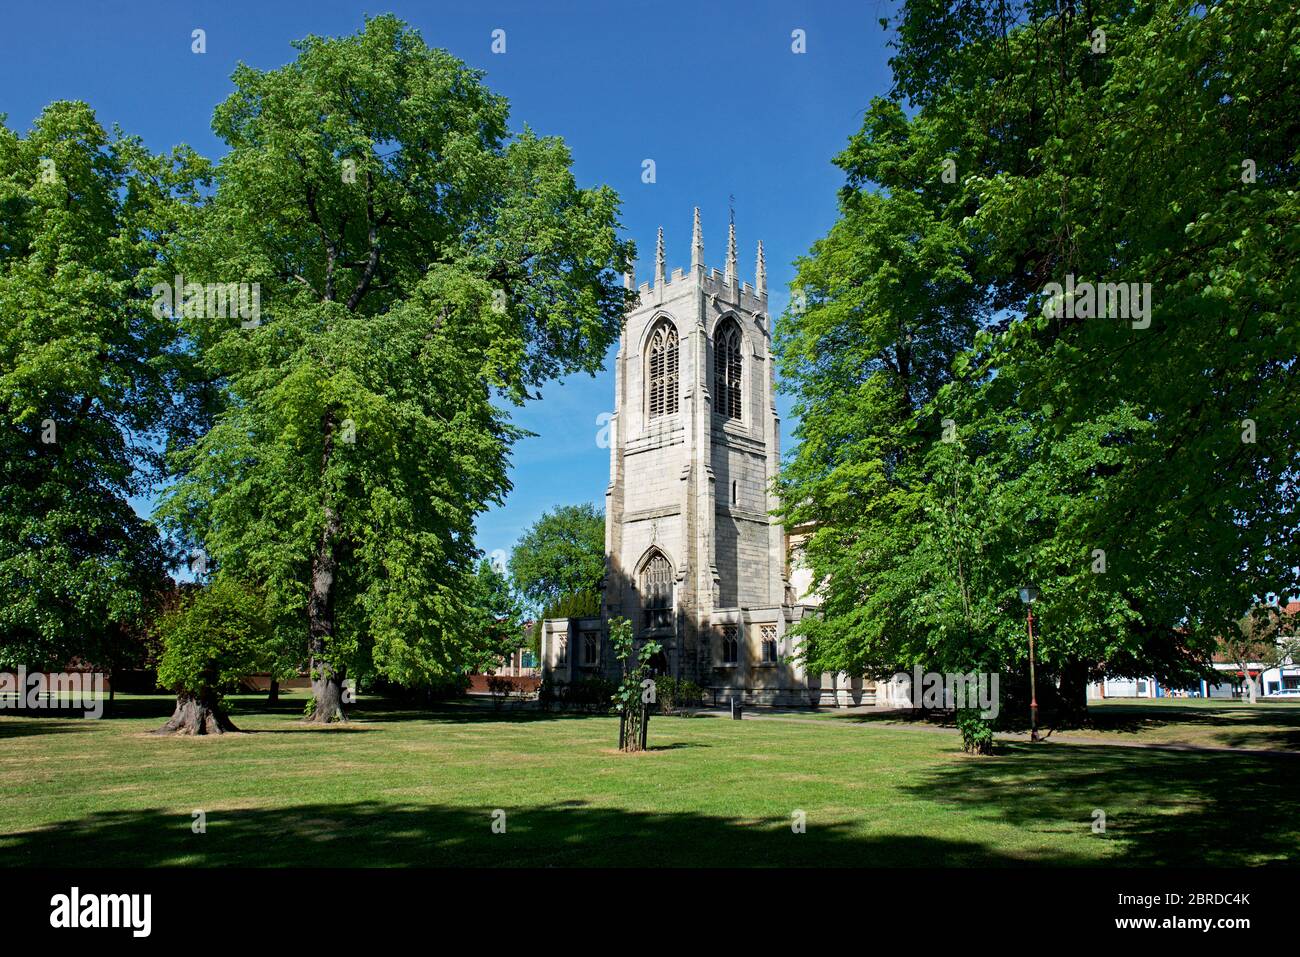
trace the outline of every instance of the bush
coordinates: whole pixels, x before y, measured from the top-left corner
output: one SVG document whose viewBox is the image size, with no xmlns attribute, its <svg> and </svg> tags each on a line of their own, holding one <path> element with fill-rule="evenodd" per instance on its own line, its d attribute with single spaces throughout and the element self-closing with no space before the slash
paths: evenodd
<svg viewBox="0 0 1300 957">
<path fill-rule="evenodd" d="M 992 753 L 993 733 L 992 722 L 984 719 L 978 708 L 962 708 L 956 710 L 956 723 L 961 733 L 964 752 L 976 754 L 987 755 Z"/>
<path fill-rule="evenodd" d="M 612 681 L 598 677 L 590 677 L 573 681 L 566 686 L 561 686 L 560 700 L 563 707 L 591 713 L 603 713 L 609 711 L 612 705 L 612 699 L 617 687 Z"/>
<path fill-rule="evenodd" d="M 520 685 L 512 678 L 508 676 L 489 675 L 486 680 L 487 688 L 492 697 L 495 708 L 499 710 L 510 695 L 520 690 Z"/>
<path fill-rule="evenodd" d="M 539 684 L 536 699 L 541 710 L 548 711 L 557 706 L 562 710 L 572 709 L 592 713 L 606 713 L 612 706 L 612 698 L 617 686 L 611 681 L 598 677 L 590 677 L 576 680 L 570 683 L 555 682 L 550 676 L 544 676 Z"/>
<path fill-rule="evenodd" d="M 549 675 L 544 675 L 539 684 L 537 694 L 537 700 L 539 708 L 544 711 L 548 711 L 562 699 L 563 685 L 557 685 Z"/>
<path fill-rule="evenodd" d="M 158 680 L 164 687 L 195 693 L 219 693 L 235 687 L 242 676 L 265 667 L 274 659 L 274 633 L 259 593 L 249 585 L 219 573 L 206 586 L 191 586 L 174 608 L 162 615 L 157 627 L 163 650 L 158 668 Z"/>
<path fill-rule="evenodd" d="M 686 714 L 686 709 L 702 707 L 704 694 L 703 689 L 695 683 L 684 679 L 679 680 L 668 676 L 654 678 L 655 686 L 655 700 L 661 714 Z"/>
</svg>

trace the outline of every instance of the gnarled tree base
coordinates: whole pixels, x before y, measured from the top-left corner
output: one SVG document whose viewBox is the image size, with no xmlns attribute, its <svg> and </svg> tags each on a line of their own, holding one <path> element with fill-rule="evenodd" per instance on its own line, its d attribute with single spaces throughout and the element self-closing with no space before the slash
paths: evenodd
<svg viewBox="0 0 1300 957">
<path fill-rule="evenodd" d="M 176 709 L 168 722 L 154 733 L 160 735 L 197 735 L 220 734 L 239 731 L 220 704 L 216 695 L 208 693 L 202 694 L 182 692 L 177 695 Z"/>
<path fill-rule="evenodd" d="M 320 724 L 347 722 L 343 709 L 343 675 L 337 672 L 325 677 L 317 677 L 312 681 L 313 695 L 313 710 L 304 720 L 309 723 Z"/>
</svg>

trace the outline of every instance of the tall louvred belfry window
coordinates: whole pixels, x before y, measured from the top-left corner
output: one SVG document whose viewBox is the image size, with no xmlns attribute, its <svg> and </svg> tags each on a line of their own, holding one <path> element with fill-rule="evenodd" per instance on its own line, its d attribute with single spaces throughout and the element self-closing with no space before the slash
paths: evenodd
<svg viewBox="0 0 1300 957">
<path fill-rule="evenodd" d="M 742 357 L 741 348 L 742 336 L 734 320 L 728 319 L 721 324 L 715 339 L 715 406 L 718 413 L 725 418 L 738 420 L 742 418 L 741 389 Z"/>
<path fill-rule="evenodd" d="M 678 409 L 678 339 L 676 329 L 669 323 L 663 322 L 655 331 L 650 340 L 649 351 L 648 385 L 649 395 L 649 418 L 676 413 Z"/>
</svg>

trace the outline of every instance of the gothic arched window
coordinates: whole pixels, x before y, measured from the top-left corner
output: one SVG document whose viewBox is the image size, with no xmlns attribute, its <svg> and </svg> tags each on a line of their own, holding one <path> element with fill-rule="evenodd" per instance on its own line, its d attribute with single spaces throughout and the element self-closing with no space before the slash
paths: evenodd
<svg viewBox="0 0 1300 957">
<path fill-rule="evenodd" d="M 714 349 L 715 357 L 715 401 L 717 413 L 725 418 L 738 420 L 742 418 L 741 389 L 742 357 L 742 338 L 740 330 L 734 320 L 726 319 L 719 327 L 715 337 Z"/>
<path fill-rule="evenodd" d="M 648 385 L 648 418 L 676 413 L 678 409 L 678 337 L 675 327 L 665 320 L 655 330 L 649 342 L 648 354 L 649 358 L 647 373 Z"/>
<path fill-rule="evenodd" d="M 739 650 L 738 629 L 737 625 L 723 625 L 721 629 L 722 662 L 724 666 L 737 664 L 739 659 Z"/>
<path fill-rule="evenodd" d="M 641 574 L 640 589 L 644 618 L 644 628 L 651 629 L 668 627 L 672 625 L 672 609 L 673 573 L 670 563 L 662 553 L 656 552 L 643 567 Z"/>
</svg>

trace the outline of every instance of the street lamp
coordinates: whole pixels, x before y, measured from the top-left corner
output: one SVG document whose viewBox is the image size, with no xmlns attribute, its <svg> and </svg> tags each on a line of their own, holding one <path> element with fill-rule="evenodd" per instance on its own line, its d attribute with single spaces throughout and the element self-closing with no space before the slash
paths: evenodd
<svg viewBox="0 0 1300 957">
<path fill-rule="evenodd" d="M 1019 595 L 1022 602 L 1026 607 L 1029 644 L 1029 655 L 1031 690 L 1031 742 L 1039 741 L 1037 729 L 1038 707 L 1036 699 L 1036 684 L 1034 650 L 1034 639 L 1032 606 L 1038 597 L 1038 590 L 1031 586 L 1026 586 L 1019 589 Z"/>
</svg>

